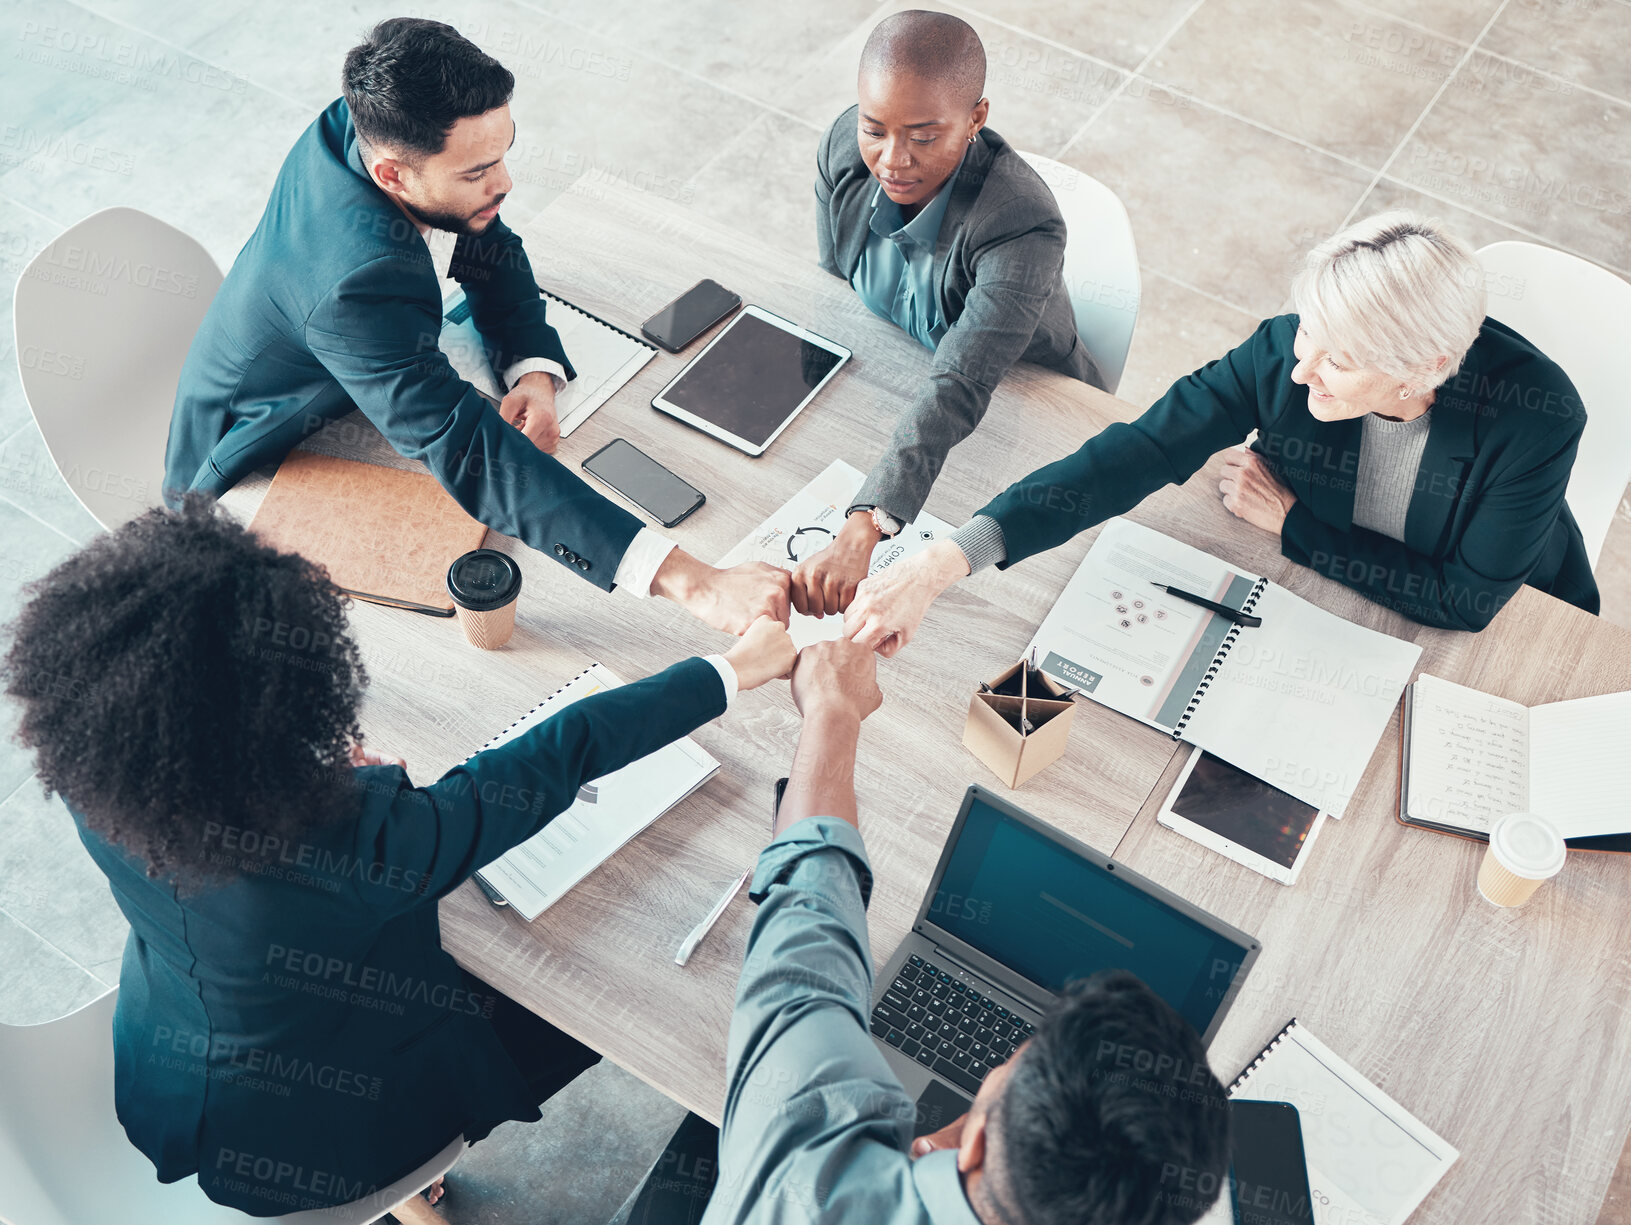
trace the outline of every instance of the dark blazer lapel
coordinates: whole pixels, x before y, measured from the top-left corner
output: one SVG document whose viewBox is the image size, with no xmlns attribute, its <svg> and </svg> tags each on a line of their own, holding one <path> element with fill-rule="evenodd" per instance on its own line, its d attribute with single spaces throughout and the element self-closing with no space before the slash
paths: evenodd
<svg viewBox="0 0 1631 1225">
<path fill-rule="evenodd" d="M 846 193 L 839 211 L 850 215 L 839 217 L 836 232 L 841 235 L 835 254 L 836 261 L 846 280 L 854 278 L 870 229 L 871 201 L 878 184 L 861 163 L 857 188 Z"/>
<path fill-rule="evenodd" d="M 953 248 L 971 214 L 983 188 L 993 160 L 993 152 L 987 141 L 987 133 L 983 129 L 973 144 L 969 146 L 957 175 L 937 237 L 933 268 L 933 285 L 942 310 L 946 309 L 946 284 Z"/>
<path fill-rule="evenodd" d="M 1362 427 L 1358 418 L 1326 423 L 1314 418 L 1306 409 L 1306 390 L 1288 382 L 1286 396 L 1294 396 L 1299 402 L 1287 405 L 1279 414 L 1279 419 L 1260 428 L 1260 436 L 1251 448 L 1265 458 L 1294 493 L 1320 521 L 1344 532 L 1351 529 Z"/>
<path fill-rule="evenodd" d="M 827 160 L 822 169 L 825 178 L 835 185 L 828 207 L 834 246 L 833 259 L 847 281 L 854 277 L 869 231 L 872 198 L 880 186 L 867 169 L 858 146 L 857 129 L 858 106 L 852 106 L 835 121 L 836 132 L 821 141 L 817 156 Z"/>
<path fill-rule="evenodd" d="M 1475 429 L 1478 409 L 1467 396 L 1441 396 L 1432 409 L 1433 415 L 1405 525 L 1405 543 L 1415 551 L 1432 556 L 1438 555 L 1448 522 L 1459 502 L 1476 449 Z"/>
<path fill-rule="evenodd" d="M 1304 408 L 1304 414 L 1319 427 L 1316 432 L 1317 441 L 1329 449 L 1322 458 L 1323 471 L 1327 478 L 1323 483 L 1312 483 L 1309 491 L 1310 509 L 1320 519 L 1345 531 L 1351 530 L 1359 459 L 1363 436 L 1361 420 L 1351 419 L 1329 423 L 1319 423 Z"/>
</svg>

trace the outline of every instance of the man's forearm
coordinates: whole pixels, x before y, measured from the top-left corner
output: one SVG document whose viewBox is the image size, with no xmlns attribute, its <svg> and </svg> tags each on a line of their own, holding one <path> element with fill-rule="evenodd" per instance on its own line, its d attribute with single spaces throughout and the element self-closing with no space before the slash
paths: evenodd
<svg viewBox="0 0 1631 1225">
<path fill-rule="evenodd" d="M 854 787 L 854 774 L 860 721 L 853 713 L 830 709 L 812 711 L 807 714 L 787 786 L 778 813 L 773 833 L 777 835 L 808 816 L 826 816 L 840 819 L 858 827 L 858 812 Z"/>
</svg>

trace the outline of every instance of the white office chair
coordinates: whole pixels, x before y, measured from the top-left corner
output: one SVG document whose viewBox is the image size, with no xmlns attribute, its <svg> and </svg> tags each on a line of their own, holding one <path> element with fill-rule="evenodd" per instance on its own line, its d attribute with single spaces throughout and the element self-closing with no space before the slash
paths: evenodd
<svg viewBox="0 0 1631 1225">
<path fill-rule="evenodd" d="M 120 1222 L 124 1225 L 245 1225 L 254 1220 L 282 1225 L 367 1225 L 412 1196 L 418 1202 L 404 1207 L 401 1220 L 417 1222 L 432 1211 L 417 1193 L 447 1171 L 465 1147 L 462 1137 L 409 1175 L 360 1203 L 269 1218 L 254 1218 L 209 1200 L 192 1177 L 167 1185 L 157 1181 L 152 1164 L 129 1141 L 115 1115 L 111 1026 L 117 993 L 115 989 L 66 1016 L 35 1026 L 0 1025 L 0 1220 L 12 1225 L 86 1225 L 91 1222 Z"/>
<path fill-rule="evenodd" d="M 1589 418 L 1566 490 L 1566 501 L 1579 525 L 1591 563 L 1595 569 L 1605 539 L 1631 479 L 1631 397 L 1623 388 L 1631 369 L 1626 350 L 1631 334 L 1631 284 L 1600 266 L 1565 252 L 1523 241 L 1501 241 L 1476 252 L 1486 271 L 1487 315 L 1519 332 L 1562 368 L 1578 391 Z"/>
<path fill-rule="evenodd" d="M 179 374 L 197 328 L 222 282 L 222 273 L 202 246 L 185 233 L 139 210 L 116 206 L 93 214 L 63 232 L 31 261 L 16 284 L 14 307 L 17 353 L 25 396 L 54 464 L 85 509 L 106 528 L 114 529 L 161 501 L 164 453 Z"/>
<path fill-rule="evenodd" d="M 1063 268 L 1064 282 L 1072 302 L 1078 335 L 1104 374 L 1107 390 L 1114 394 L 1124 371 L 1140 304 L 1141 280 L 1131 224 L 1125 206 L 1107 186 L 1081 171 L 1039 155 L 1020 153 L 1051 188 L 1067 226 L 1067 246 Z"/>
</svg>

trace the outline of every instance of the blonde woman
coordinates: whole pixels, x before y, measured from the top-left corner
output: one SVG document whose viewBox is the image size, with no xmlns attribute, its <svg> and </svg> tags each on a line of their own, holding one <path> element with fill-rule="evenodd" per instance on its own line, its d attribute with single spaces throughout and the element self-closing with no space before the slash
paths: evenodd
<svg viewBox="0 0 1631 1225">
<path fill-rule="evenodd" d="M 1227 511 L 1279 537 L 1282 554 L 1422 623 L 1472 631 L 1482 629 L 1524 582 L 1594 613 L 1600 604 L 1588 557 L 1564 494 L 1586 418 L 1579 397 L 1563 371 L 1520 335 L 1484 314 L 1484 271 L 1469 247 L 1434 219 L 1393 211 L 1357 223 L 1311 250 L 1293 285 L 1295 313 L 1265 320 L 1243 345 L 1179 381 L 1135 422 L 1111 425 L 1070 455 L 1012 484 L 949 539 L 863 582 L 845 618 L 849 636 L 890 656 L 910 639 L 930 603 L 956 579 L 992 563 L 1002 569 L 1129 509 L 1159 487 L 1186 480 L 1214 454 L 1259 431 L 1251 448 L 1228 454 L 1218 492 Z"/>
</svg>

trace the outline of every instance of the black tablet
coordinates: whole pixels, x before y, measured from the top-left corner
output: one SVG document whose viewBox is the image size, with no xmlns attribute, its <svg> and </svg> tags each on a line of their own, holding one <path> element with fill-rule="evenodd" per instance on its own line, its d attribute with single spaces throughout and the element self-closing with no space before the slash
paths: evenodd
<svg viewBox="0 0 1631 1225">
<path fill-rule="evenodd" d="M 751 304 L 743 308 L 653 400 L 651 405 L 749 454 L 760 456 L 850 357 L 850 350 Z"/>
</svg>

